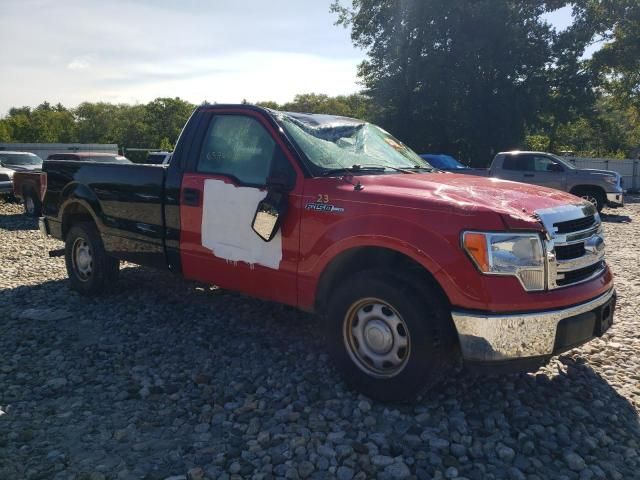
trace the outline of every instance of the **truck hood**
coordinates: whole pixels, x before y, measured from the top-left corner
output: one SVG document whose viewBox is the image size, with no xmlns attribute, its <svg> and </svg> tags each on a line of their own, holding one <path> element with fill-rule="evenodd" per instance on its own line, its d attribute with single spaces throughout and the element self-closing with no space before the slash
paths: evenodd
<svg viewBox="0 0 640 480">
<path fill-rule="evenodd" d="M 575 172 L 579 174 L 591 174 L 597 176 L 613 176 L 617 177 L 618 173 L 614 171 L 595 169 L 576 169 Z"/>
<path fill-rule="evenodd" d="M 432 173 L 411 175 L 407 174 L 358 177 L 365 190 L 373 194 L 394 198 L 398 204 L 417 208 L 459 210 L 470 212 L 481 210 L 495 212 L 512 219 L 528 222 L 538 222 L 534 215 L 535 211 L 564 205 L 583 205 L 585 201 L 568 193 L 543 187 L 493 178 L 488 178 L 459 174 Z"/>
</svg>

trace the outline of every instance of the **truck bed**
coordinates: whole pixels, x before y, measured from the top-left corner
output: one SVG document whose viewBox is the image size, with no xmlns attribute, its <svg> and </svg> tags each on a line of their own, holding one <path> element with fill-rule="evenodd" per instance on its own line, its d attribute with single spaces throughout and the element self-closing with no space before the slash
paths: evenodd
<svg viewBox="0 0 640 480">
<path fill-rule="evenodd" d="M 48 217 L 52 235 L 61 239 L 65 236 L 66 221 L 70 215 L 91 215 L 102 235 L 106 251 L 117 258 L 145 265 L 166 267 L 164 248 L 164 190 L 166 167 L 157 165 L 122 164 L 71 161 L 45 161 L 43 168 L 47 175 L 47 188 L 44 214 Z M 76 207 L 71 211 L 65 208 L 70 199 L 80 200 L 80 205 L 86 205 L 86 210 Z"/>
</svg>

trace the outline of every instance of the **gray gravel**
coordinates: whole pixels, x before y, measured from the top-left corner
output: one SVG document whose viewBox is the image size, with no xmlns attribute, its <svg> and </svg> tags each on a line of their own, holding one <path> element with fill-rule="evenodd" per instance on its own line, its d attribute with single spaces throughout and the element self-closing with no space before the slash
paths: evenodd
<svg viewBox="0 0 640 480">
<path fill-rule="evenodd" d="M 325 354 L 316 318 L 287 308 L 183 281 L 170 275 L 127 264 L 115 293 L 98 299 L 83 299 L 67 288 L 63 259 L 45 259 L 35 222 L 20 215 L 20 206 L 0 203 L 0 479 L 137 479 L 272 478 L 405 479 L 409 478 L 528 479 L 624 479 L 640 477 L 640 323 L 637 300 L 640 295 L 640 198 L 605 218 L 610 261 L 617 274 L 619 305 L 615 326 L 605 337 L 559 357 L 537 373 L 503 377 L 474 377 L 463 372 L 454 374 L 436 391 L 412 405 L 382 405 L 349 391 L 338 378 Z"/>
</svg>

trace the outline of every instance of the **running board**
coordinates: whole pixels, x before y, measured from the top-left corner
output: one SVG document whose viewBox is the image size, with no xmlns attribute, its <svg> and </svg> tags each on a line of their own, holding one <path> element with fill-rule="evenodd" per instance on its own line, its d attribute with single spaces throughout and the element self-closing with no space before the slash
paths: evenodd
<svg viewBox="0 0 640 480">
<path fill-rule="evenodd" d="M 62 249 L 53 250 L 49 251 L 49 257 L 61 257 L 65 255 L 65 250 L 64 248 Z"/>
</svg>

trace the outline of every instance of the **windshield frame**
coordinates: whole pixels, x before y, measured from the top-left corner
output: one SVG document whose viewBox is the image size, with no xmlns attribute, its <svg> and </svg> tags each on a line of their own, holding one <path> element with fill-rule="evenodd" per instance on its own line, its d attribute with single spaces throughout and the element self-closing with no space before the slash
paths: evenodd
<svg viewBox="0 0 640 480">
<path fill-rule="evenodd" d="M 351 118 L 331 115 L 286 112 L 267 109 L 273 120 L 279 128 L 280 132 L 300 157 L 303 165 L 312 177 L 334 176 L 326 174 L 330 171 L 344 169 L 350 175 L 402 174 L 404 168 L 406 173 L 416 173 L 421 170 L 429 173 L 434 170 L 427 160 L 421 158 L 417 153 L 377 125 Z M 385 164 L 373 161 L 376 160 L 369 155 L 352 153 L 361 157 L 361 161 L 354 164 L 344 164 L 337 163 L 333 166 L 323 166 L 312 160 L 288 127 L 286 121 L 294 125 L 305 122 L 296 118 L 296 116 L 307 116 L 311 119 L 316 115 L 318 119 L 335 120 L 335 128 L 351 126 L 355 128 L 360 127 L 368 127 L 381 133 L 380 137 L 384 136 L 413 155 L 416 161 L 414 165 L 403 165 Z M 380 171 L 372 170 L 367 167 L 380 166 Z M 395 148 L 388 141 L 384 140 L 390 146 L 387 148 Z M 344 176 L 345 174 L 335 173 L 335 176 Z M 330 124 L 326 123 L 326 128 L 331 128 Z M 335 142 L 329 142 L 335 145 L 339 148 Z M 309 133 L 309 137 L 315 137 Z"/>
</svg>

